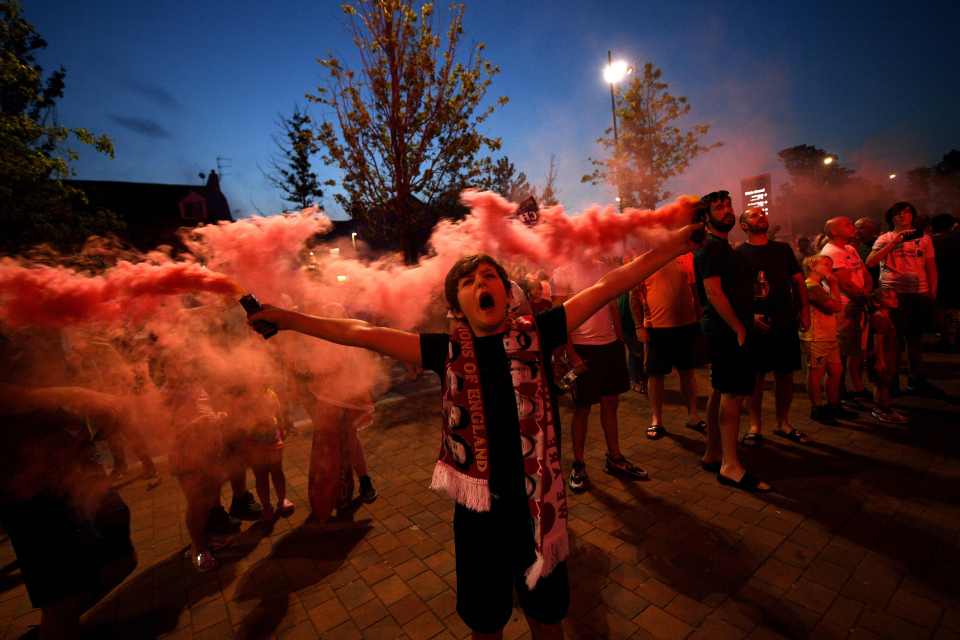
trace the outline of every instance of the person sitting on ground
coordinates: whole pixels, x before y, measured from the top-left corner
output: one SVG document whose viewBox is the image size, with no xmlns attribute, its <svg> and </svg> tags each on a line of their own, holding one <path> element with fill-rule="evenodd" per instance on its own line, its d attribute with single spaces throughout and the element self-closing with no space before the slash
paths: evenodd
<svg viewBox="0 0 960 640">
<path fill-rule="evenodd" d="M 636 328 L 637 340 L 644 344 L 645 364 L 651 382 L 648 387 L 651 411 L 651 421 L 646 433 L 649 439 L 658 439 L 666 433 L 663 424 L 664 378 L 676 367 L 687 410 L 686 427 L 705 432 L 706 426 L 698 414 L 695 370 L 697 341 L 702 336 L 699 324 L 700 309 L 695 293 L 695 280 L 692 253 L 688 253 L 668 263 L 631 291 L 630 306 Z"/>
<path fill-rule="evenodd" d="M 840 405 L 840 387 L 843 369 L 838 340 L 837 316 L 844 310 L 839 287 L 833 271 L 832 259 L 825 255 L 814 255 L 805 259 L 803 265 L 806 276 L 805 284 L 810 305 L 811 322 L 808 329 L 800 331 L 800 337 L 807 364 L 807 377 L 806 386 L 811 405 L 810 419 L 829 425 L 837 425 L 834 413 Z M 825 373 L 827 404 L 823 406 L 821 389 Z"/>
<path fill-rule="evenodd" d="M 891 392 L 894 380 L 898 355 L 896 327 L 891 314 L 898 307 L 898 294 L 891 288 L 882 288 L 875 291 L 872 297 L 874 310 L 870 317 L 870 326 L 872 335 L 870 360 L 872 365 L 870 369 L 876 386 L 876 406 L 872 412 L 873 417 L 880 422 L 891 424 L 903 424 L 908 422 L 908 417 L 891 407 Z"/>
<path fill-rule="evenodd" d="M 519 316 L 508 313 L 510 283 L 505 270 L 487 255 L 466 256 L 453 264 L 444 281 L 445 297 L 458 322 L 452 334 L 415 334 L 348 319 L 314 317 L 268 306 L 249 321 L 269 320 L 282 330 L 291 330 L 349 346 L 365 348 L 432 370 L 440 376 L 443 400 L 442 446 L 431 487 L 447 492 L 456 502 L 453 531 L 456 559 L 457 611 L 478 638 L 487 633 L 498 637 L 512 614 L 514 588 L 535 638 L 562 638 L 561 621 L 568 610 L 569 592 L 565 560 L 569 552 L 566 502 L 557 435 L 559 416 L 549 382 L 550 353 L 566 342 L 567 334 L 673 257 L 691 250 L 690 236 L 698 227 L 693 225 L 667 233 L 655 249 L 612 271 L 559 306 L 537 316 Z"/>
</svg>

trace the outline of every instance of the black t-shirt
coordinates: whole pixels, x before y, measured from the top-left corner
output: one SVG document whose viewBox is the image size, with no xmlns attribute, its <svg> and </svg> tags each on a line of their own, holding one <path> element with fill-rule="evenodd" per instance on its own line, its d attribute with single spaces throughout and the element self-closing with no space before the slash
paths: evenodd
<svg viewBox="0 0 960 640">
<path fill-rule="evenodd" d="M 480 375 L 481 390 L 487 427 L 490 474 L 489 483 L 492 498 L 491 511 L 493 515 L 518 515 L 518 519 L 506 518 L 529 528 L 529 513 L 526 495 L 520 439 L 520 428 L 509 365 L 503 343 L 503 333 L 490 336 L 474 337 L 475 352 Z M 547 380 L 551 380 L 550 356 L 554 349 L 566 343 L 567 338 L 565 309 L 560 305 L 535 316 Z M 420 343 L 423 368 L 444 376 L 450 338 L 448 334 L 421 334 Z M 483 517 L 487 514 L 472 512 L 457 504 L 458 517 Z M 554 422 L 558 443 L 560 438 L 559 413 L 554 399 Z"/>
<path fill-rule="evenodd" d="M 703 246 L 695 252 L 694 261 L 698 294 L 704 310 L 701 323 L 705 334 L 717 334 L 732 331 L 707 298 L 703 282 L 707 278 L 720 276 L 722 289 L 737 316 L 748 331 L 753 323 L 753 272 L 749 264 L 743 256 L 734 251 L 727 240 L 708 233 Z"/>
<path fill-rule="evenodd" d="M 953 309 L 960 308 L 960 266 L 960 231 L 954 230 L 933 238 L 938 275 L 937 300 L 942 307 Z"/>
<path fill-rule="evenodd" d="M 792 281 L 794 275 L 802 272 L 792 250 L 788 244 L 776 241 L 770 241 L 762 245 L 742 244 L 735 251 L 743 256 L 752 267 L 754 283 L 762 270 L 769 285 L 769 293 L 765 301 L 755 299 L 755 312 L 769 315 L 775 330 L 796 331 L 797 302 L 794 298 Z"/>
</svg>

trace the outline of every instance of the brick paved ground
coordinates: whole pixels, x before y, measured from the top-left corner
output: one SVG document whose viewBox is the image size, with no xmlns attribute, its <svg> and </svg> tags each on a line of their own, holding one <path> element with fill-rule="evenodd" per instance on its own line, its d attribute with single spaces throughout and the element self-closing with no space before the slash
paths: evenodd
<svg viewBox="0 0 960 640">
<path fill-rule="evenodd" d="M 675 378 L 668 384 L 667 438 L 651 443 L 642 435 L 648 415 L 646 400 L 632 393 L 621 405 L 622 445 L 625 453 L 652 473 L 650 482 L 626 483 L 602 474 L 602 434 L 593 415 L 587 451 L 593 490 L 570 498 L 572 606 L 566 625 L 568 637 L 599 638 L 960 637 L 960 536 L 960 469 L 957 431 L 960 405 L 937 400 L 904 399 L 914 419 L 910 428 L 852 424 L 828 428 L 809 423 L 807 398 L 799 392 L 791 417 L 814 438 L 808 447 L 770 437 L 764 448 L 744 452 L 750 467 L 775 485 L 776 493 L 756 497 L 722 487 L 696 464 L 703 445 L 700 435 L 683 427 Z M 375 425 L 362 435 L 381 498 L 356 512 L 352 521 L 324 528 L 303 525 L 304 508 L 268 532 L 256 525 L 245 529 L 219 556 L 223 566 L 215 573 L 199 576 L 181 556 L 187 542 L 181 494 L 171 478 L 150 492 L 140 480 L 122 489 L 132 511 L 133 538 L 141 559 L 137 571 L 84 619 L 91 637 L 248 638 L 463 638 L 469 633 L 456 615 L 450 502 L 426 489 L 437 447 L 435 395 L 381 403 Z M 0 637 L 17 638 L 38 621 L 16 573 L 8 540 L 0 548 Z M 285 464 L 292 499 L 305 506 L 308 438 L 299 436 L 288 445 Z M 959 398 L 958 358 L 933 357 L 942 385 Z M 521 615 L 516 610 L 504 637 L 529 637 Z"/>
</svg>

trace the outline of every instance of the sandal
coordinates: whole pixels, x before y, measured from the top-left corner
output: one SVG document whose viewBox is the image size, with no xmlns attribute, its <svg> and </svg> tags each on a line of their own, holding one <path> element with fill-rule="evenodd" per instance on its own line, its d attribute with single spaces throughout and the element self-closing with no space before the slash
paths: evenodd
<svg viewBox="0 0 960 640">
<path fill-rule="evenodd" d="M 791 428 L 790 430 L 782 430 L 778 429 L 774 431 L 775 435 L 791 440 L 795 442 L 804 444 L 809 442 L 809 440 L 805 433 L 795 428 Z"/>
<path fill-rule="evenodd" d="M 745 446 L 756 447 L 762 444 L 764 439 L 761 433 L 757 432 L 749 432 L 744 435 L 741 441 Z"/>
<path fill-rule="evenodd" d="M 704 420 L 700 420 L 692 423 L 690 422 L 685 423 L 685 426 L 690 429 L 703 433 L 707 430 L 707 425 Z"/>
<path fill-rule="evenodd" d="M 739 489 L 749 492 L 763 493 L 771 491 L 773 487 L 763 488 L 759 486 L 760 481 L 746 471 L 739 481 L 735 481 L 718 473 L 717 478 L 720 484 L 733 487 Z"/>
<path fill-rule="evenodd" d="M 662 437 L 666 432 L 662 425 L 650 425 L 646 430 L 646 437 L 652 440 L 656 440 Z"/>
<path fill-rule="evenodd" d="M 706 462 L 701 460 L 700 465 L 703 470 L 712 473 L 719 473 L 721 466 L 721 461 L 711 462 Z"/>
</svg>

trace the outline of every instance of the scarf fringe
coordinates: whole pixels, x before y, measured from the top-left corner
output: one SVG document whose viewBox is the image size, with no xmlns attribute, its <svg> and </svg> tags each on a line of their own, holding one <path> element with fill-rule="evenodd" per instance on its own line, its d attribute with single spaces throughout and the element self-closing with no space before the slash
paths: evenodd
<svg viewBox="0 0 960 640">
<path fill-rule="evenodd" d="M 536 551 L 536 559 L 532 565 L 527 568 L 524 575 L 527 588 L 532 591 L 540 578 L 548 576 L 559 563 L 567 558 L 569 554 L 569 539 L 564 529 L 563 536 L 557 536 L 557 539 L 545 544 L 543 553 Z"/>
<path fill-rule="evenodd" d="M 437 461 L 433 473 L 430 489 L 444 492 L 457 503 L 462 505 L 474 511 L 483 512 L 489 511 L 491 506 L 491 498 L 488 484 L 486 480 L 471 477 L 458 471 L 441 461 Z"/>
</svg>

